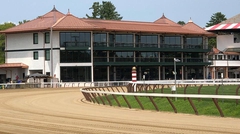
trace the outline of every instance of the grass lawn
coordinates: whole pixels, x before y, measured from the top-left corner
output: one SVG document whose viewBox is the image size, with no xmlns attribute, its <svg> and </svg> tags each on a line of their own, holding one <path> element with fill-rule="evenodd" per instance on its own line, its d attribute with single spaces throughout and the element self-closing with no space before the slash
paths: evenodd
<svg viewBox="0 0 240 134">
<path fill-rule="evenodd" d="M 197 110 L 199 115 L 220 116 L 219 112 L 216 107 L 212 99 L 192 99 L 193 102 Z M 233 117 L 240 118 L 240 104 L 236 104 L 236 100 L 218 99 L 218 103 L 223 112 L 224 116 L 227 117 Z M 173 99 L 171 99 L 176 108 L 178 113 L 182 113 L 195 114 L 195 113 L 188 100 L 183 98 L 177 98 L 177 100 Z M 159 109 L 159 111 L 164 111 L 175 112 L 166 98 L 157 97 L 153 97 L 154 101 Z M 236 95 L 236 91 L 237 85 L 225 85 L 220 87 L 218 90 L 218 94 L 221 95 Z M 148 97 L 138 97 L 138 98 L 141 102 L 145 110 L 156 110 L 154 106 Z M 216 93 L 216 87 L 218 86 L 202 86 L 200 94 L 206 94 L 215 95 Z M 132 108 L 137 109 L 141 109 L 141 108 L 136 100 L 133 96 L 126 96 L 126 98 L 130 104 Z M 186 91 L 187 94 L 198 94 L 198 87 L 188 87 Z M 122 96 L 117 96 L 117 99 L 120 103 L 122 107 L 129 107 Z M 118 106 L 112 95 L 107 96 L 111 101 L 113 106 Z M 177 94 L 184 94 L 184 88 L 178 87 L 177 90 Z M 164 88 L 163 94 L 164 93 L 172 94 L 171 89 L 172 88 Z M 101 97 L 104 99 L 105 104 L 109 105 L 108 102 L 105 97 Z M 159 89 L 153 91 L 156 93 L 160 93 L 162 91 Z M 151 90 L 146 92 L 151 93 L 154 92 Z M 100 103 L 102 103 L 101 102 L 100 98 L 98 98 Z M 240 103 L 240 99 L 239 102 Z"/>
</svg>

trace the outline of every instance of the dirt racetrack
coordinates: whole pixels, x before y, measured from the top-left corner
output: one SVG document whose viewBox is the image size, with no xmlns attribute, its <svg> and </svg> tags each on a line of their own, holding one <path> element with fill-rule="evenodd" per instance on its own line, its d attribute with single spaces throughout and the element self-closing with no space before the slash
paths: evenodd
<svg viewBox="0 0 240 134">
<path fill-rule="evenodd" d="M 85 100 L 78 88 L 60 89 L 48 89 L 27 89 L 5 90 L 0 90 L 0 134 L 5 133 L 30 134 L 64 134 L 68 133 L 91 134 L 162 134 L 197 134 L 218 134 L 225 133 L 227 134 L 240 133 L 240 119 L 216 117 L 200 116 L 184 114 L 179 114 L 162 112 L 137 110 L 133 109 L 114 107 L 107 106 L 89 103 L 90 102 L 85 102 Z"/>
</svg>

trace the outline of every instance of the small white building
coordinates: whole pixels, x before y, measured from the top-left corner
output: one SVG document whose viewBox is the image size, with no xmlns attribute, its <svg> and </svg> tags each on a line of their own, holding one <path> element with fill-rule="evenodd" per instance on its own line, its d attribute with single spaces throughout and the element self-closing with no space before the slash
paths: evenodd
<svg viewBox="0 0 240 134">
<path fill-rule="evenodd" d="M 209 60 L 213 59 L 212 60 L 213 64 L 209 66 L 211 76 L 215 79 L 215 78 L 221 78 L 221 73 L 223 73 L 223 77 L 226 78 L 240 78 L 240 27 L 240 14 L 237 15 L 218 24 L 207 28 L 205 30 L 216 33 L 217 35 L 217 48 L 213 48 L 213 50 L 209 55 Z"/>
</svg>

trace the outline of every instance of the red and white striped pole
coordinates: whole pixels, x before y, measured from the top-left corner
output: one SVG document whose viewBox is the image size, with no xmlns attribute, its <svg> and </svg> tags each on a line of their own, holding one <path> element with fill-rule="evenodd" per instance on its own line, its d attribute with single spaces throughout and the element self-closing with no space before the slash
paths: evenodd
<svg viewBox="0 0 240 134">
<path fill-rule="evenodd" d="M 136 71 L 136 67 L 132 67 L 132 82 L 137 82 L 137 76 Z"/>
</svg>

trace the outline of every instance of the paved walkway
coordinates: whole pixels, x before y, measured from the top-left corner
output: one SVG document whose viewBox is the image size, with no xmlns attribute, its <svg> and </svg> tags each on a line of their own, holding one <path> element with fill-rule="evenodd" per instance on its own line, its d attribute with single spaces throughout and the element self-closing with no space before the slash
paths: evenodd
<svg viewBox="0 0 240 134">
<path fill-rule="evenodd" d="M 216 117 L 199 116 L 193 115 L 170 113 L 166 112 L 146 111 L 115 107 L 106 106 L 85 102 L 79 88 L 61 89 L 48 89 L 32 89 L 0 90 L 0 133 L 9 133 L 26 134 L 26 133 L 43 134 L 80 133 L 112 134 L 156 134 L 164 133 L 169 134 L 194 134 L 192 133 L 217 134 L 224 133 L 231 134 L 240 132 L 240 119 Z"/>
</svg>

